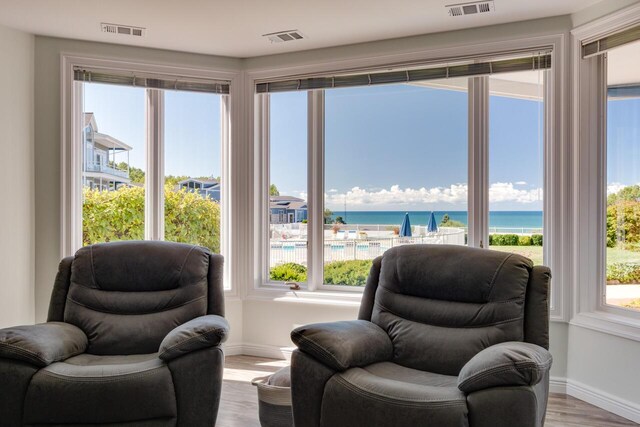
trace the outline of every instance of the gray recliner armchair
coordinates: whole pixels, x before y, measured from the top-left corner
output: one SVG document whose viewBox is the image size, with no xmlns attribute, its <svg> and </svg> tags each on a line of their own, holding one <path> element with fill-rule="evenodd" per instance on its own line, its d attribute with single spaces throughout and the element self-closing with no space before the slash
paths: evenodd
<svg viewBox="0 0 640 427">
<path fill-rule="evenodd" d="M 407 427 L 421 426 L 522 427 L 539 427 L 544 424 L 552 359 L 548 351 L 549 293 L 550 270 L 518 255 L 482 249 L 441 245 L 407 245 L 390 249 L 374 261 L 364 292 L 358 320 L 306 325 L 292 331 L 291 336 L 298 348 L 293 353 L 291 366 L 293 411 L 295 427 L 370 427 L 374 426 Z"/>
<path fill-rule="evenodd" d="M 224 357 L 220 344 L 227 338 L 229 327 L 225 319 L 222 274 L 223 258 L 201 247 L 175 243 L 146 241 L 99 244 L 82 248 L 72 257 L 62 259 L 51 298 L 47 323 L 9 328 L 0 331 L 0 425 L 7 427 L 85 425 L 114 426 L 214 426 L 216 419 L 221 389 Z"/>
</svg>

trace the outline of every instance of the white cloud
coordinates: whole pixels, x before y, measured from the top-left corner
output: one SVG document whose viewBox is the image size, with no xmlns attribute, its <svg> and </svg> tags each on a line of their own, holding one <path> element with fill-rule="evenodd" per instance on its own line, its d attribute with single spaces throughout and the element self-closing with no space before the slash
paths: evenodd
<svg viewBox="0 0 640 427">
<path fill-rule="evenodd" d="M 612 183 L 607 186 L 607 195 L 614 194 L 618 192 L 622 189 L 628 186 L 620 183 Z"/>
<path fill-rule="evenodd" d="M 335 193 L 339 191 L 336 189 L 331 189 L 327 191 L 331 192 L 329 193 Z"/>
<path fill-rule="evenodd" d="M 518 181 L 513 184 L 515 185 L 525 185 L 528 183 L 525 181 Z"/>
<path fill-rule="evenodd" d="M 466 184 L 454 184 L 447 187 L 419 188 L 420 189 L 408 188 L 401 189 L 399 185 L 394 185 L 387 189 L 375 190 L 368 190 L 358 187 L 354 187 L 346 193 L 347 204 L 352 208 L 360 206 L 376 206 L 380 205 L 395 206 L 442 203 L 459 204 L 466 204 L 468 188 Z M 490 185 L 489 192 L 489 198 L 491 202 L 533 203 L 542 199 L 542 189 L 534 189 L 524 190 L 514 188 L 514 183 L 495 183 Z M 345 193 L 333 193 L 325 195 L 327 205 L 342 206 L 345 201 Z"/>
<path fill-rule="evenodd" d="M 535 189 L 523 190 L 514 188 L 514 184 L 510 183 L 502 183 L 498 182 L 490 185 L 489 192 L 489 198 L 490 202 L 506 202 L 527 203 L 531 203 L 542 200 L 542 188 Z"/>
</svg>

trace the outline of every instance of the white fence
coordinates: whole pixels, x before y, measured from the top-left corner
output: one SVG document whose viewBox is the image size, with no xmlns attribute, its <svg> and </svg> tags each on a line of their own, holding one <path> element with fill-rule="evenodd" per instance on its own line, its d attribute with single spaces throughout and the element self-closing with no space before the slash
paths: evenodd
<svg viewBox="0 0 640 427">
<path fill-rule="evenodd" d="M 324 247 L 324 263 L 335 261 L 358 260 L 370 260 L 380 255 L 390 248 L 395 246 L 411 244 L 447 244 L 464 245 L 466 231 L 461 228 L 442 228 L 436 233 L 422 236 L 406 237 L 390 236 L 392 237 L 348 238 L 346 233 L 345 238 L 338 238 L 330 232 L 325 234 Z M 270 240 L 270 265 L 273 266 L 285 263 L 295 263 L 307 265 L 307 240 L 302 238 L 280 238 L 282 231 L 280 224 L 276 228 L 272 227 L 272 236 L 278 236 Z"/>
</svg>

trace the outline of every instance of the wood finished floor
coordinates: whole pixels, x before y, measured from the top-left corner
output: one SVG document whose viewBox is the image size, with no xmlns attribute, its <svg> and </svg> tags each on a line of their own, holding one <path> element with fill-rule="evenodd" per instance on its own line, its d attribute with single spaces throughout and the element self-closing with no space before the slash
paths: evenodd
<svg viewBox="0 0 640 427">
<path fill-rule="evenodd" d="M 268 375 L 283 366 L 287 365 L 287 361 L 269 359 L 247 356 L 228 356 L 226 361 L 220 408 L 218 418 L 217 427 L 260 427 L 258 417 L 257 392 L 250 382 L 252 378 Z M 549 402 L 545 427 L 611 427 L 636 426 L 639 425 L 577 399 L 560 394 L 551 394 Z"/>
</svg>

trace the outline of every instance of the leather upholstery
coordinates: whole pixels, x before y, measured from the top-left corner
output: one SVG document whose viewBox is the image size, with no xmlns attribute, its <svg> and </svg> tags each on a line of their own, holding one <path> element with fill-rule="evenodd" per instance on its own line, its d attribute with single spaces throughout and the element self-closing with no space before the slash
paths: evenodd
<svg viewBox="0 0 640 427">
<path fill-rule="evenodd" d="M 73 424 L 112 423 L 141 419 L 166 418 L 177 418 L 176 402 L 171 374 L 167 366 L 154 354 L 142 358 L 131 356 L 91 356 L 55 363 L 37 372 L 32 379 L 25 398 L 25 424 L 43 424 L 48 422 Z M 108 361 L 109 357 L 117 360 Z"/>
<path fill-rule="evenodd" d="M 351 367 L 363 366 L 382 361 L 390 360 L 393 353 L 393 348 L 388 335 L 376 325 L 362 320 L 322 323 L 304 326 L 294 329 L 291 333 L 292 340 L 301 350 L 311 355 L 333 369 L 339 371 L 343 371 Z"/>
<path fill-rule="evenodd" d="M 552 363 L 552 357 L 548 350 L 536 345 L 520 342 L 507 342 L 491 346 L 475 355 L 463 368 L 458 378 L 458 388 L 466 393 L 499 386 L 533 386 L 540 382 L 548 371 Z"/>
<path fill-rule="evenodd" d="M 165 337 L 160 346 L 159 353 L 160 359 L 168 361 L 189 353 L 205 348 L 218 346 L 227 339 L 229 331 L 229 324 L 223 317 L 215 315 L 209 315 L 196 318 L 179 326 L 173 330 Z"/>
<path fill-rule="evenodd" d="M 445 245 L 406 245 L 387 250 L 381 258 L 374 260 L 363 296 L 357 327 L 350 327 L 348 322 L 307 325 L 292 332 L 292 339 L 299 349 L 293 352 L 291 369 L 294 422 L 297 427 L 411 426 L 418 425 L 457 426 L 543 426 L 548 392 L 548 373 L 552 359 L 545 348 L 548 344 L 548 298 L 550 274 L 546 267 L 533 267 L 532 262 L 521 256 L 504 252 Z M 385 331 L 391 343 L 392 351 L 389 358 L 388 341 L 374 331 Z M 380 329 L 363 327 L 369 321 Z"/>
<path fill-rule="evenodd" d="M 345 426 L 358 427 L 379 426 L 412 427 L 418 425 L 451 426 L 467 426 L 467 408 L 465 395 L 455 385 L 455 377 L 447 377 L 443 375 L 425 373 L 391 363 L 385 363 L 363 368 L 353 368 L 333 376 L 326 385 L 322 411 L 322 426 Z"/>
<path fill-rule="evenodd" d="M 549 349 L 549 313 L 550 301 L 549 302 L 551 273 L 549 268 L 544 266 L 534 266 L 530 274 L 529 283 L 527 287 L 525 311 L 524 334 L 525 334 L 524 341 L 530 343 Z"/>
<path fill-rule="evenodd" d="M 82 248 L 73 258 L 64 258 L 60 264 L 51 299 L 48 323 L 0 330 L 0 395 L 8 396 L 0 405 L 0 424 L 7 427 L 22 426 L 90 425 L 113 426 L 210 426 L 215 424 L 220 396 L 224 358 L 220 345 L 228 336 L 228 324 L 222 317 L 224 309 L 221 256 L 209 253 L 207 249 L 190 245 L 164 242 L 114 242 Z M 158 354 L 163 340 L 162 359 Z"/>
<path fill-rule="evenodd" d="M 0 358 L 19 360 L 33 364 L 34 366 L 43 367 L 60 360 L 64 360 L 70 357 L 84 352 L 87 346 L 87 336 L 78 328 L 69 324 L 58 322 L 51 322 L 29 326 L 20 326 L 0 330 Z"/>
<path fill-rule="evenodd" d="M 120 242 L 84 247 L 77 252 L 71 268 L 70 283 L 64 315 L 64 321 L 77 326 L 85 332 L 89 340 L 88 354 L 119 354 L 148 353 L 157 351 L 162 339 L 174 328 L 194 318 L 207 314 L 207 287 L 209 264 L 209 253 L 205 248 L 166 242 Z"/>
<path fill-rule="evenodd" d="M 524 336 L 524 300 L 530 272 L 532 265 L 530 260 L 514 254 L 480 249 L 446 246 L 427 248 L 421 245 L 406 245 L 387 251 L 383 257 L 379 283 L 371 321 L 386 330 L 392 340 L 394 349 L 394 361 L 405 366 L 448 375 L 457 375 L 462 367 L 477 353 L 491 345 L 506 341 L 522 341 Z"/>
</svg>

